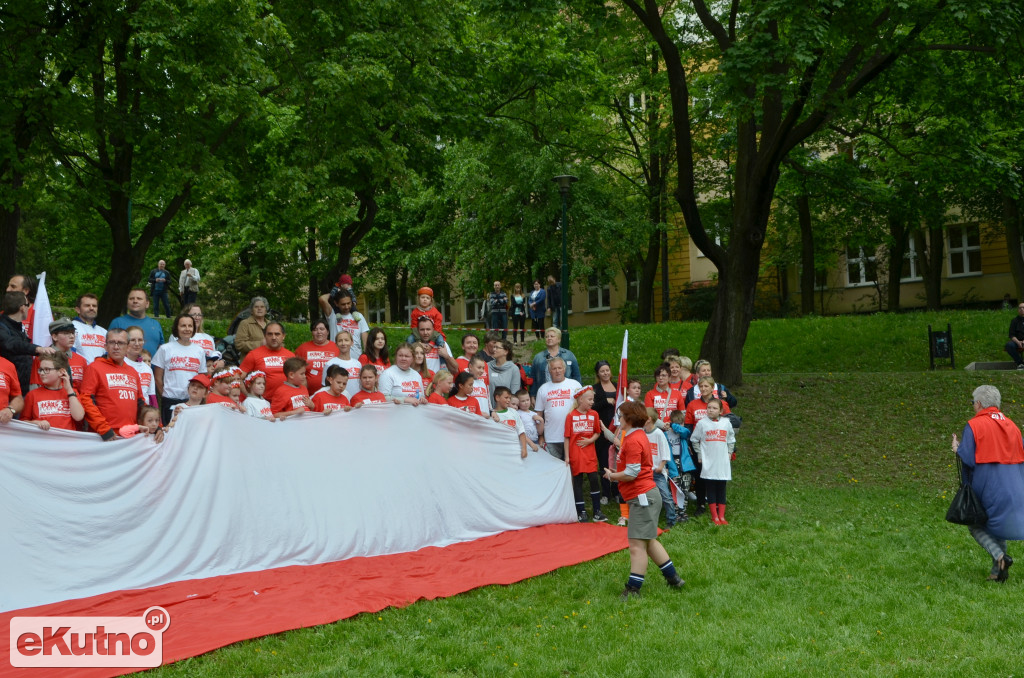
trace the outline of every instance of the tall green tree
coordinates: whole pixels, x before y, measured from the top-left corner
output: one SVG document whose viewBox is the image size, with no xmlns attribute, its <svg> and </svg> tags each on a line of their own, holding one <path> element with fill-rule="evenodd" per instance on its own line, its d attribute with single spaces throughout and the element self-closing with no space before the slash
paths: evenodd
<svg viewBox="0 0 1024 678">
<path fill-rule="evenodd" d="M 711 360 L 721 377 L 732 384 L 742 382 L 742 350 L 753 314 L 760 259 L 780 167 L 788 154 L 842 112 L 859 103 L 866 89 L 883 73 L 911 51 L 928 47 L 971 45 L 990 36 L 989 27 L 1012 30 L 1020 20 L 1018 3 L 1001 1 L 961 3 L 942 0 L 914 3 L 884 3 L 868 0 L 840 3 L 829 1 L 707 3 L 703 0 L 680 3 L 659 3 L 655 0 L 621 0 L 622 6 L 636 15 L 655 41 L 665 61 L 671 93 L 678 175 L 676 197 L 693 241 L 719 269 L 718 302 L 702 343 L 701 356 Z M 709 69 L 716 71 L 716 106 L 729 121 L 732 164 L 732 212 L 727 245 L 716 245 L 705 226 L 697 167 L 702 158 L 697 154 L 689 104 L 694 73 Z"/>
</svg>

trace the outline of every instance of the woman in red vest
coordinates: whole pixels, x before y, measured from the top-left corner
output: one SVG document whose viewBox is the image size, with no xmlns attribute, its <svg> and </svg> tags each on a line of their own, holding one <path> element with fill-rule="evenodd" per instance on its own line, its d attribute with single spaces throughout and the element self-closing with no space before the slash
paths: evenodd
<svg viewBox="0 0 1024 678">
<path fill-rule="evenodd" d="M 992 567 L 988 581 L 1006 582 L 1008 570 L 1014 561 L 1006 552 L 1006 540 L 1024 540 L 1024 448 L 1020 429 L 1000 411 L 1001 397 L 998 388 L 984 384 L 973 391 L 973 405 L 976 415 L 969 420 L 962 433 L 963 440 L 958 442 L 956 434 L 952 435 L 952 449 L 963 461 L 969 482 L 989 515 L 985 527 L 969 527 L 970 534 L 992 556 Z"/>
</svg>

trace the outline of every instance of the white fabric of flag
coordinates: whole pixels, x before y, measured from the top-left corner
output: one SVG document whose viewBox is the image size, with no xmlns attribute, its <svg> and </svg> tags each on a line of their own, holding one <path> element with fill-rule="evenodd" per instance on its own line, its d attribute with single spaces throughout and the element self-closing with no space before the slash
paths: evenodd
<svg viewBox="0 0 1024 678">
<path fill-rule="evenodd" d="M 143 588 L 177 581 L 418 550 L 426 546 L 442 546 L 536 525 L 576 522 L 570 478 L 566 465 L 542 451 L 521 459 L 514 429 L 446 406 L 377 404 L 328 416 L 309 414 L 275 423 L 248 417 L 214 404 L 186 409 L 161 445 L 144 435 L 104 443 L 95 434 L 40 429 L 17 421 L 0 427 L 0 553 L 0 612 L 121 590 Z"/>
<path fill-rule="evenodd" d="M 52 341 L 48 326 L 54 320 L 46 288 L 46 271 L 37 276 L 39 281 L 34 304 L 34 315 L 31 341 L 40 346 L 50 346 Z"/>
</svg>

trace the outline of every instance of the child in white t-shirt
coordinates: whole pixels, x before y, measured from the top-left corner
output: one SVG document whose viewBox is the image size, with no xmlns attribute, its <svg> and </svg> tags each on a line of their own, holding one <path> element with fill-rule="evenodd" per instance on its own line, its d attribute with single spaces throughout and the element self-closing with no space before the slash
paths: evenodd
<svg viewBox="0 0 1024 678">
<path fill-rule="evenodd" d="M 254 370 L 247 375 L 244 381 L 248 394 L 244 404 L 247 415 L 256 418 L 261 418 L 270 421 L 275 421 L 270 402 L 263 397 L 266 387 L 266 374 L 259 370 Z"/>
<path fill-rule="evenodd" d="M 473 385 L 472 396 L 477 398 L 482 415 L 486 417 L 490 415 L 490 398 L 487 384 L 484 379 L 484 375 L 486 368 L 486 361 L 478 354 L 473 355 L 470 359 L 467 371 L 474 377 Z"/>
<path fill-rule="evenodd" d="M 673 527 L 676 522 L 676 515 L 675 504 L 668 485 L 667 464 L 671 457 L 671 449 L 664 433 L 656 427 L 656 422 L 659 418 L 657 410 L 653 408 L 647 408 L 648 418 L 644 428 L 651 446 L 653 472 L 654 480 L 661 494 L 666 517 L 667 528 Z"/>
<path fill-rule="evenodd" d="M 496 407 L 491 416 L 496 421 L 516 430 L 519 439 L 521 458 L 525 459 L 527 455 L 527 439 L 524 427 L 517 411 L 511 408 L 513 397 L 509 388 L 502 386 L 497 386 L 494 392 Z"/>
<path fill-rule="evenodd" d="M 542 417 L 531 409 L 532 402 L 528 389 L 523 388 L 516 393 L 513 402 L 518 408 L 518 414 L 523 425 L 528 447 L 531 451 L 535 452 L 539 450 L 539 438 L 543 431 L 544 421 Z"/>
<path fill-rule="evenodd" d="M 706 417 L 697 422 L 690 438 L 690 443 L 696 453 L 701 464 L 701 476 L 704 480 L 705 491 L 712 522 L 717 525 L 729 525 L 725 519 L 726 499 L 726 484 L 731 478 L 731 459 L 734 455 L 735 443 L 735 434 L 730 420 L 722 415 L 724 408 L 721 400 L 713 397 L 706 405 Z"/>
</svg>

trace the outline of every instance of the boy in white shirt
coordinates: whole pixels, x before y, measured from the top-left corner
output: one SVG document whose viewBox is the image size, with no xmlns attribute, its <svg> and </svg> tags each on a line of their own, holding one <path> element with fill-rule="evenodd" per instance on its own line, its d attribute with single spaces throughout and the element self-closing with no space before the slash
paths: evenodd
<svg viewBox="0 0 1024 678">
<path fill-rule="evenodd" d="M 491 416 L 496 421 L 516 430 L 519 439 L 521 458 L 525 459 L 527 455 L 527 439 L 524 427 L 517 411 L 511 408 L 513 397 L 511 391 L 506 387 L 500 386 L 495 388 L 494 394 L 496 407 Z"/>
<path fill-rule="evenodd" d="M 513 403 L 518 405 L 518 414 L 523 425 L 528 447 L 531 451 L 535 452 L 539 450 L 540 446 L 539 440 L 543 433 L 543 427 L 544 423 L 543 418 L 531 409 L 532 404 L 528 389 L 522 388 L 515 395 Z"/>
<path fill-rule="evenodd" d="M 656 427 L 655 422 L 659 419 L 657 411 L 653 408 L 647 408 L 648 418 L 644 428 L 651 445 L 653 473 L 654 480 L 662 497 L 666 518 L 666 524 L 669 529 L 676 524 L 676 514 L 675 503 L 670 492 L 666 467 L 667 463 L 671 457 L 671 449 L 664 433 Z"/>
<path fill-rule="evenodd" d="M 478 353 L 469 360 L 468 372 L 474 377 L 472 396 L 477 398 L 482 415 L 486 417 L 490 415 L 490 398 L 487 384 L 483 377 L 486 367 L 486 362 Z"/>
</svg>

